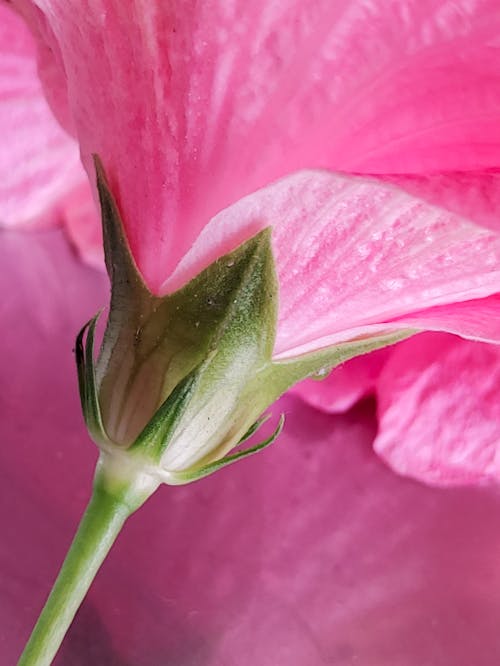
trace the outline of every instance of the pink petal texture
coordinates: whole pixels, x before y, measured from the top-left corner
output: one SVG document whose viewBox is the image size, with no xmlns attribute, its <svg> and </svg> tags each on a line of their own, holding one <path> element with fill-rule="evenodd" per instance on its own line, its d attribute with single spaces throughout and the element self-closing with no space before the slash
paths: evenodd
<svg viewBox="0 0 500 666">
<path fill-rule="evenodd" d="M 452 173 L 384 176 L 383 179 L 400 187 L 409 193 L 422 199 L 445 208 L 452 212 L 496 230 L 500 230 L 500 172 L 491 170 L 486 172 Z"/>
<path fill-rule="evenodd" d="M 0 123 L 2 140 L 0 154 L 0 226 L 8 227 L 19 226 L 28 227 L 54 225 L 64 218 L 63 202 L 70 200 L 74 189 L 85 177 L 80 161 L 76 142 L 68 137 L 55 120 L 44 96 L 36 65 L 36 48 L 32 37 L 23 20 L 4 4 L 0 4 Z"/>
<path fill-rule="evenodd" d="M 500 288 L 500 235 L 469 223 L 458 216 L 414 198 L 394 186 L 373 179 L 320 172 L 302 172 L 288 177 L 244 199 L 222 212 L 208 224 L 162 290 L 173 290 L 224 252 L 234 248 L 244 238 L 267 226 L 273 226 L 273 245 L 280 287 L 279 318 L 275 353 L 277 358 L 288 357 L 357 337 L 387 330 L 411 327 L 452 331 L 468 337 L 500 341 L 499 301 L 495 294 Z"/>
<path fill-rule="evenodd" d="M 494 489 L 430 489 L 391 474 L 371 451 L 376 419 L 366 404 L 342 416 L 326 416 L 288 396 L 273 409 L 288 414 L 282 440 L 261 456 L 188 487 L 163 488 L 130 520 L 96 580 L 56 660 L 54 666 L 194 666 L 322 666 L 326 664 L 376 666 L 492 666 L 500 661 L 498 632 L 500 573 L 498 567 L 500 496 Z M 2 299 L 1 383 L 0 512 L 1 531 L 0 655 L 3 664 L 15 663 L 72 536 L 88 494 L 97 452 L 83 432 L 71 351 L 76 328 L 101 305 L 107 288 L 105 277 L 81 266 L 73 257 L 59 231 L 27 235 L 5 233 L 0 248 Z"/>
<path fill-rule="evenodd" d="M 77 132 L 88 169 L 92 151 L 101 155 L 120 206 L 136 261 L 152 289 L 157 290 L 179 262 L 210 218 L 234 201 L 284 175 L 306 167 L 383 174 L 437 174 L 438 183 L 450 173 L 482 172 L 500 167 L 500 6 L 496 0 L 386 0 L 325 0 L 276 3 L 215 0 L 207 2 L 174 2 L 38 0 L 37 7 L 25 0 L 18 0 L 43 43 L 43 76 L 52 105 L 68 128 Z"/>
<path fill-rule="evenodd" d="M 423 334 L 397 346 L 382 371 L 377 385 L 379 420 L 379 432 L 375 441 L 375 450 L 398 472 L 431 484 L 448 485 L 500 480 L 500 405 L 498 398 L 500 391 L 500 348 L 492 345 L 471 343 L 452 336 L 436 334 Z"/>
</svg>

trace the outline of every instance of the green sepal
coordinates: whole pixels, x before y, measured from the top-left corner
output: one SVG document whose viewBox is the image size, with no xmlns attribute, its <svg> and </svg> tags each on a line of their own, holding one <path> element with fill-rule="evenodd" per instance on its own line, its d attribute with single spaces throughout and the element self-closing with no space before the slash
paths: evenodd
<svg viewBox="0 0 500 666">
<path fill-rule="evenodd" d="M 270 415 L 263 415 L 253 423 L 247 431 L 240 439 L 237 445 L 239 445 L 243 443 L 249 439 L 260 429 L 263 424 L 269 420 Z"/>
<path fill-rule="evenodd" d="M 106 261 L 112 285 L 110 313 L 96 369 L 97 382 L 104 423 L 111 439 L 123 447 L 130 447 L 178 384 L 196 368 L 200 368 L 198 380 L 199 392 L 205 392 L 226 373 L 231 374 L 237 356 L 241 372 L 253 374 L 270 361 L 274 344 L 277 312 L 277 284 L 270 240 L 271 229 L 263 230 L 238 248 L 215 261 L 178 291 L 161 297 L 153 294 L 146 288 L 130 252 L 117 206 L 112 197 L 99 161 L 95 157 L 98 187 L 101 203 Z M 246 430 L 257 416 L 254 412 L 245 426 Z"/>
<path fill-rule="evenodd" d="M 283 429 L 285 418 L 284 413 L 280 417 L 278 425 L 274 432 L 269 437 L 259 444 L 224 457 L 211 463 L 184 471 L 175 472 L 172 476 L 172 484 L 179 485 L 195 481 L 210 475 L 227 466 L 261 451 L 274 443 L 281 433 Z M 240 441 L 244 441 L 245 438 Z"/>
<path fill-rule="evenodd" d="M 133 453 L 137 451 L 147 456 L 149 460 L 159 463 L 164 452 L 168 447 L 176 428 L 183 416 L 197 386 L 199 377 L 197 368 L 184 378 L 173 390 L 142 431 L 128 450 Z"/>
<path fill-rule="evenodd" d="M 118 208 L 109 188 L 103 166 L 100 159 L 97 155 L 93 155 L 94 164 L 96 172 L 96 181 L 100 204 L 103 233 L 103 241 L 106 267 L 112 288 L 112 297 L 115 301 L 115 308 L 120 305 L 119 301 L 123 293 L 127 293 L 127 301 L 134 292 L 137 298 L 152 296 L 144 282 L 135 262 L 129 247 Z"/>
<path fill-rule="evenodd" d="M 414 329 L 404 329 L 406 330 L 393 331 L 373 336 L 356 339 L 312 352 L 287 359 L 274 361 L 267 371 L 270 383 L 280 396 L 283 393 L 299 381 L 310 377 L 320 380 L 325 379 L 334 368 L 351 359 L 399 342 L 420 332 Z"/>
<path fill-rule="evenodd" d="M 76 339 L 75 348 L 75 356 L 77 367 L 78 381 L 81 404 L 85 422 L 92 437 L 97 443 L 103 443 L 108 441 L 102 419 L 96 383 L 96 379 L 94 359 L 94 346 L 95 330 L 97 322 L 101 313 L 99 312 L 92 319 L 88 321 L 80 331 Z M 85 332 L 86 334 L 85 346 L 84 343 Z"/>
<path fill-rule="evenodd" d="M 77 370 L 79 393 L 82 412 L 86 422 L 87 397 L 86 384 L 85 354 L 83 341 L 85 333 L 90 324 L 89 320 L 81 329 L 76 337 L 74 354 L 75 352 L 75 359 Z"/>
<path fill-rule="evenodd" d="M 260 368 L 259 372 L 249 381 L 247 389 L 242 399 L 242 405 L 254 403 L 254 413 L 261 413 L 289 389 L 299 381 L 312 377 L 319 380 L 325 379 L 332 370 L 343 363 L 355 357 L 400 342 L 420 332 L 418 330 L 408 329 L 401 331 L 391 332 L 372 337 L 350 341 L 316 351 L 311 353 L 276 361 L 271 360 Z"/>
</svg>

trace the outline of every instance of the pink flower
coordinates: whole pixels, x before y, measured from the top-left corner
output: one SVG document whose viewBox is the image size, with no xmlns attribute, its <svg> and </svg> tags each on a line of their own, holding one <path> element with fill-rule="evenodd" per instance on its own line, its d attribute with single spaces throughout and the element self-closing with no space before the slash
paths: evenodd
<svg viewBox="0 0 500 666">
<path fill-rule="evenodd" d="M 267 225 L 273 226 L 273 247 L 279 279 L 279 318 L 273 358 L 286 359 L 358 337 L 409 327 L 448 331 L 475 339 L 499 341 L 498 307 L 500 238 L 470 222 L 495 226 L 498 194 L 500 48 L 495 44 L 500 12 L 493 2 L 449 4 L 437 2 L 401 3 L 289 3 L 285 7 L 233 6 L 216 2 L 194 7 L 143 5 L 110 2 L 103 6 L 45 0 L 37 7 L 27 2 L 17 2 L 38 36 L 41 51 L 40 72 L 51 104 L 62 124 L 79 138 L 84 162 L 93 177 L 90 153 L 101 154 L 139 268 L 151 288 L 162 293 L 177 289 L 212 261 Z M 305 167 L 341 170 L 368 174 L 349 176 L 323 171 L 296 171 Z M 22 51 L 31 58 L 31 46 Z"/>
<path fill-rule="evenodd" d="M 222 2 L 190 8 L 175 6 L 167 17 L 156 5 L 109 3 L 105 6 L 41 1 L 39 10 L 20 2 L 42 45 L 41 73 L 51 104 L 63 125 L 78 137 L 87 169 L 93 152 L 102 156 L 135 258 L 150 287 L 159 292 L 177 289 L 211 261 L 271 223 L 280 287 L 279 325 L 274 358 L 281 360 L 364 336 L 412 326 L 454 332 L 471 338 L 498 341 L 498 236 L 471 223 L 495 227 L 498 142 L 498 10 L 493 4 L 399 3 L 323 3 L 232 7 Z M 389 476 L 361 451 L 340 454 L 338 468 L 317 454 L 334 421 L 284 402 L 309 422 L 302 438 L 318 439 L 314 454 L 304 463 L 302 441 L 299 465 L 269 469 L 272 488 L 281 474 L 284 489 L 301 477 L 301 492 L 292 514 L 264 509 L 272 528 L 259 520 L 255 535 L 262 540 L 265 564 L 256 568 L 258 588 L 246 596 L 241 573 L 213 581 L 205 605 L 198 594 L 206 576 L 185 570 L 186 548 L 180 548 L 175 571 L 184 588 L 178 591 L 173 574 L 168 574 L 183 621 L 194 602 L 204 617 L 182 632 L 182 647 L 166 642 L 163 628 L 158 638 L 149 622 L 143 627 L 150 640 L 135 645 L 123 614 L 115 629 L 123 659 L 142 663 L 146 643 L 153 662 L 173 656 L 180 663 L 210 654 L 213 661 L 311 664 L 357 658 L 420 664 L 430 656 L 427 646 L 429 610 L 472 607 L 480 635 L 479 648 L 452 622 L 433 628 L 432 657 L 438 644 L 448 659 L 469 658 L 489 665 L 496 643 L 487 630 L 497 606 L 487 596 L 481 573 L 495 571 L 486 548 L 467 550 L 459 565 L 435 567 L 449 555 L 449 542 L 440 537 L 444 523 L 453 543 L 477 536 L 478 516 L 497 507 L 494 494 L 457 493 L 443 510 L 443 497 Z M 418 380 L 432 365 L 436 349 L 455 361 L 467 356 L 470 343 L 421 336 L 401 346 L 382 368 L 388 390 L 380 399 L 386 424 L 400 412 L 398 398 L 412 394 L 419 405 Z M 56 165 L 52 175 L 34 170 L 42 192 L 21 219 L 64 217 L 74 221 L 84 197 L 79 174 L 62 177 Z M 220 513 L 221 529 L 207 549 L 207 561 L 223 543 L 231 561 L 244 562 L 246 575 L 256 563 L 243 557 L 248 542 L 231 541 L 240 533 L 242 508 L 237 502 Z M 339 432 L 355 445 L 371 439 L 346 417 Z M 387 528 L 406 526 L 414 508 L 415 533 L 387 544 Z M 413 357 L 418 350 L 422 366 L 406 363 L 408 381 L 401 392 L 397 355 Z M 110 599 L 125 594 L 120 580 L 98 605 L 105 617 Z M 495 467 L 491 447 L 479 456 L 487 477 Z M 335 538 L 325 528 L 334 506 L 340 507 Z M 287 580 L 282 564 L 292 558 L 302 575 Z M 336 581 L 340 610 L 333 611 L 327 580 Z M 483 373 L 496 353 L 484 345 L 479 353 Z M 23 465 L 24 482 L 40 472 L 34 460 Z M 111 662 L 113 649 L 103 638 L 98 659 Z M 489 546 L 495 537 L 483 521 L 480 535 Z M 61 408 L 68 393 L 62 371 L 58 404 Z M 96 659 L 85 647 L 66 658 Z M 448 524 L 461 511 L 471 512 L 457 527 Z M 471 563 L 478 572 L 477 587 L 468 585 Z M 47 495 L 60 502 L 59 487 L 49 483 Z M 162 538 L 157 536 L 155 557 L 164 562 Z M 30 440 L 54 439 L 50 427 L 43 438 L 39 427 Z M 365 518 L 375 505 L 384 507 L 373 521 Z M 152 582 L 142 573 L 138 581 L 158 587 L 158 573 Z M 391 562 L 389 584 L 378 575 Z M 347 505 L 357 508 L 341 529 Z M 401 422 L 380 432 L 401 434 Z M 439 511 L 443 517 L 434 533 L 430 524 Z M 227 503 L 227 485 L 220 484 L 222 505 Z M 369 427 L 369 416 L 358 413 L 359 422 Z M 400 603 L 394 603 L 393 589 L 402 590 Z M 31 58 L 30 47 L 22 48 L 21 59 Z M 334 175 L 331 170 L 355 172 L 362 175 Z M 346 576 L 330 571 L 336 561 Z M 352 581 L 367 582 L 357 594 Z M 367 537 L 365 548 L 352 525 Z M 452 595 L 443 580 L 465 596 Z M 16 451 L 6 455 L 17 469 Z M 100 626 L 90 610 L 89 626 Z M 24 182 L 21 173 L 9 195 Z M 406 465 L 415 451 L 400 455 Z M 285 526 L 276 543 L 276 524 Z M 435 462 L 424 463 L 424 477 Z M 410 463 L 420 474 L 421 460 Z M 444 451 L 447 464 L 456 453 Z M 198 654 L 194 635 L 201 635 Z"/>
</svg>

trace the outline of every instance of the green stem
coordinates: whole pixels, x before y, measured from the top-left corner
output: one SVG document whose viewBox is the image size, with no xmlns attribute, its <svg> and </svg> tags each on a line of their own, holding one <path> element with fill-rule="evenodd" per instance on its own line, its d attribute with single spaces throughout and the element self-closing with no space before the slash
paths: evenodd
<svg viewBox="0 0 500 666">
<path fill-rule="evenodd" d="M 56 581 L 19 661 L 17 666 L 49 666 L 55 656 L 66 633 L 96 574 L 128 517 L 137 507 L 139 503 L 128 501 L 127 492 L 110 492 L 105 482 L 104 474 L 97 471 L 92 495 Z"/>
</svg>

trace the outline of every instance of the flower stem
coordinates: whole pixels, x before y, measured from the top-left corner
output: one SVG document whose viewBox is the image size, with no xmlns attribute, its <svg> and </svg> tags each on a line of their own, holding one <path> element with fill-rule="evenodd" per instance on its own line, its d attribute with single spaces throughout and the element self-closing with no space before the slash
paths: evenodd
<svg viewBox="0 0 500 666">
<path fill-rule="evenodd" d="M 127 492 L 114 492 L 107 487 L 105 476 L 98 470 L 94 483 L 92 495 L 56 581 L 19 661 L 17 666 L 50 666 L 69 627 L 93 580 L 126 520 L 141 502 L 128 502 Z"/>
</svg>

